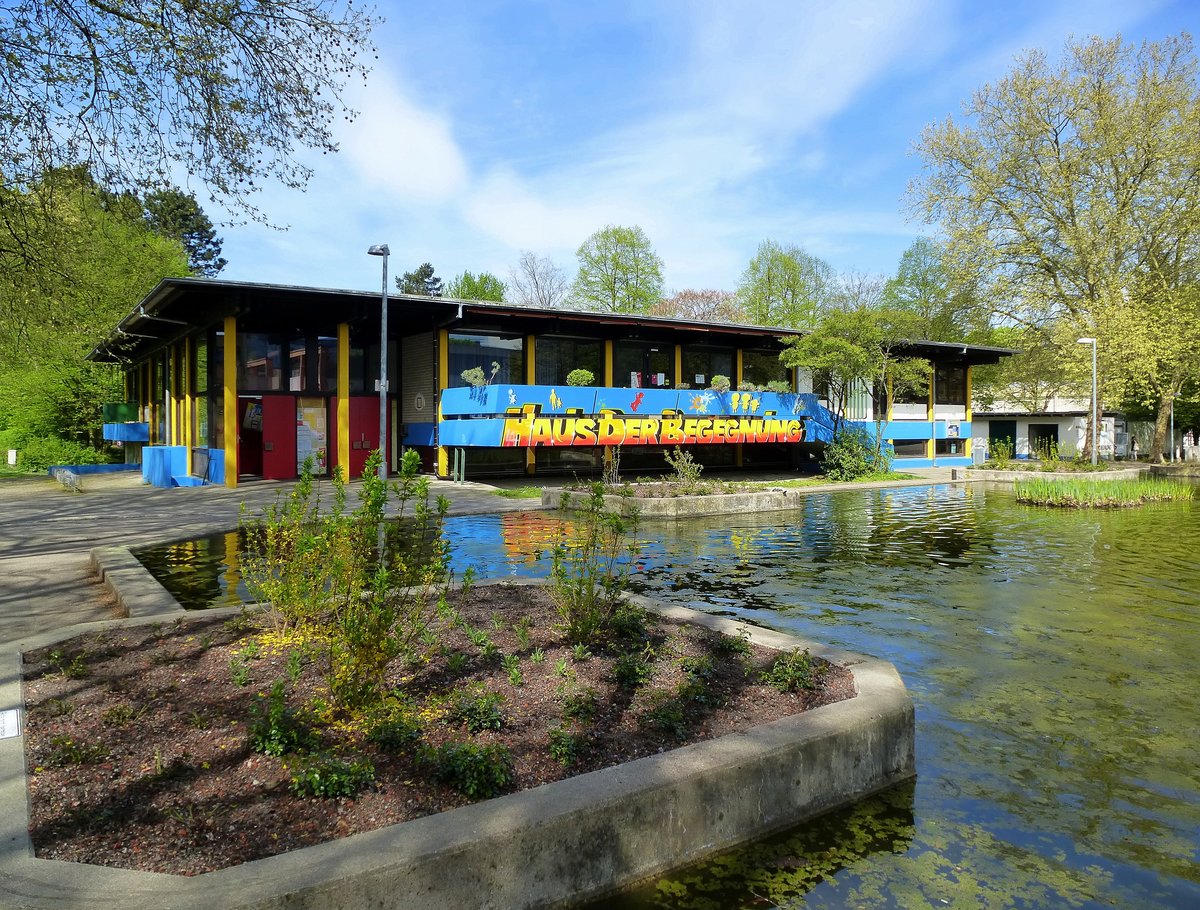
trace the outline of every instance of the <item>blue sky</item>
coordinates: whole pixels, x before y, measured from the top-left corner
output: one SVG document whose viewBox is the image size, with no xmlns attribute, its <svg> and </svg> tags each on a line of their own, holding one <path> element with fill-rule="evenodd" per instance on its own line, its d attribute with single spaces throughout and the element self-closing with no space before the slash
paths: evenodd
<svg viewBox="0 0 1200 910">
<path fill-rule="evenodd" d="M 309 159 L 316 172 L 304 193 L 272 187 L 259 194 L 259 206 L 284 232 L 255 225 L 223 226 L 225 278 L 358 289 L 379 287 L 379 260 L 365 255 L 371 243 L 389 243 L 395 273 L 429 260 L 445 280 L 464 270 L 492 272 L 505 280 L 524 249 L 550 258 L 574 277 L 577 248 L 589 234 L 607 224 L 641 225 L 664 261 L 666 289 L 733 288 L 762 239 L 800 245 L 841 271 L 892 274 L 904 248 L 931 229 L 906 217 L 903 195 L 921 165 L 911 150 L 925 125 L 955 115 L 976 87 L 1001 79 L 1023 49 L 1040 48 L 1056 59 L 1069 37 L 1120 35 L 1133 42 L 1200 30 L 1200 5 L 1193 0 L 1092 0 L 1088 2 L 962 2 L 958 0 L 782 2 L 518 2 L 463 0 L 459 2 L 380 2 L 386 21 L 375 34 L 380 56 L 365 89 L 355 87 L 348 97 L 361 116 L 337 129 L 341 153 Z"/>
</svg>

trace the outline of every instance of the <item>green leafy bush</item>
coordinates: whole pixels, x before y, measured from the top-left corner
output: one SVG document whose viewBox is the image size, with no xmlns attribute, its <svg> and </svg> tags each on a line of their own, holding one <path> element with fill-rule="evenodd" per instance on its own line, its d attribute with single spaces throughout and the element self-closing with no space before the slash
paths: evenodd
<svg viewBox="0 0 1200 910">
<path fill-rule="evenodd" d="M 551 591 L 567 639 L 574 644 L 588 644 L 602 638 L 626 588 L 631 554 L 635 546 L 633 539 L 637 526 L 637 509 L 617 510 L 607 508 L 603 483 L 593 483 L 570 528 L 565 522 L 553 548 L 550 577 Z M 569 501 L 570 493 L 564 492 L 564 508 Z"/>
<path fill-rule="evenodd" d="M 505 697 L 500 693 L 486 690 L 480 685 L 468 688 L 454 690 L 450 695 L 449 709 L 451 717 L 457 722 L 464 724 L 470 733 L 479 733 L 485 730 L 499 730 L 503 726 L 504 717 L 500 707 Z"/>
<path fill-rule="evenodd" d="M 595 377 L 592 371 L 585 369 L 576 369 L 569 372 L 566 378 L 568 386 L 581 387 L 590 386 L 595 381 Z"/>
<path fill-rule="evenodd" d="M 635 689 L 644 685 L 648 682 L 654 672 L 649 659 L 653 656 L 653 651 L 647 646 L 643 652 L 626 652 L 618 656 L 613 665 L 613 672 L 614 678 L 619 685 L 626 688 Z"/>
<path fill-rule="evenodd" d="M 828 478 L 835 481 L 851 481 L 863 476 L 878 473 L 887 473 L 891 466 L 891 449 L 886 445 L 877 453 L 871 436 L 862 428 L 843 426 L 837 433 L 832 442 L 827 445 L 823 457 L 823 469 Z"/>
<path fill-rule="evenodd" d="M 434 778 L 472 799 L 485 799 L 500 795 L 513 781 L 513 772 L 510 752 L 504 745 L 496 744 L 482 746 L 471 743 L 447 743 L 427 753 L 426 759 L 432 766 Z"/>
<path fill-rule="evenodd" d="M 298 757 L 287 765 L 290 776 L 290 789 L 296 795 L 326 798 L 351 797 L 375 781 L 375 768 L 369 760 L 363 757 L 348 760 L 328 752 L 313 755 Z"/>
<path fill-rule="evenodd" d="M 814 689 L 819 685 L 824 667 L 813 659 L 807 649 L 796 648 L 792 651 L 779 656 L 768 670 L 764 671 L 761 676 L 762 681 L 784 693 Z"/>
<path fill-rule="evenodd" d="M 27 436 L 22 439 L 19 444 L 12 446 L 18 450 L 17 464 L 23 471 L 34 472 L 45 471 L 50 467 L 56 465 L 87 465 L 109 463 L 109 458 L 103 453 L 85 445 L 56 437 L 45 437 Z"/>
<path fill-rule="evenodd" d="M 570 767 L 577 759 L 581 750 L 581 745 L 580 737 L 561 727 L 554 727 L 549 730 L 549 751 L 552 757 L 564 767 Z"/>
<path fill-rule="evenodd" d="M 251 748 L 256 752 L 276 757 L 292 753 L 308 751 L 317 745 L 318 738 L 303 715 L 287 706 L 283 682 L 277 679 L 267 696 L 257 696 L 250 709 L 251 719 L 249 730 Z"/>
<path fill-rule="evenodd" d="M 731 382 L 728 376 L 718 374 L 711 377 L 710 384 L 710 389 L 715 392 L 721 393 L 728 392 L 731 387 Z"/>
</svg>

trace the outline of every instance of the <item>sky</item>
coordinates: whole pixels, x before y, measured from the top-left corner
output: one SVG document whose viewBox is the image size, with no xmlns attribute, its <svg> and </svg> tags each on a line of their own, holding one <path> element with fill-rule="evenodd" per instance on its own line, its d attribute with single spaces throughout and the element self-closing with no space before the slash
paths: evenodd
<svg viewBox="0 0 1200 910">
<path fill-rule="evenodd" d="M 347 97 L 360 116 L 335 128 L 339 154 L 301 156 L 315 171 L 305 191 L 265 188 L 255 202 L 276 228 L 225 223 L 220 228 L 228 264 L 220 278 L 366 290 L 380 286 L 380 260 L 365 251 L 373 244 L 388 243 L 393 275 L 430 261 L 445 281 L 464 271 L 489 271 L 506 281 L 524 250 L 550 259 L 574 278 L 577 250 L 591 233 L 609 224 L 642 227 L 664 263 L 665 289 L 733 289 L 762 240 L 800 246 L 842 272 L 893 275 L 902 252 L 919 236 L 936 236 L 936 228 L 909 216 L 905 192 L 922 167 L 913 150 L 925 126 L 957 116 L 973 91 L 1003 78 L 1021 52 L 1035 48 L 1058 60 L 1068 39 L 1100 35 L 1139 43 L 1187 31 L 1200 38 L 1200 4 L 1193 0 L 1013 0 L 823 0 L 720 2 L 704 0 L 555 0 L 519 2 L 500 0 L 382 0 L 377 7 L 386 20 L 374 33 L 379 57 L 365 87 L 353 86 Z M 214 222 L 227 220 L 219 206 L 207 205 Z"/>
</svg>

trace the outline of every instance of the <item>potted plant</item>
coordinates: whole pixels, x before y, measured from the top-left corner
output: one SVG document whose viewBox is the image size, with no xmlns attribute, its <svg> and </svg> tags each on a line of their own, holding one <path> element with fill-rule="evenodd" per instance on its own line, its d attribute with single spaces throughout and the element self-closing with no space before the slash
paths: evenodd
<svg viewBox="0 0 1200 910">
<path fill-rule="evenodd" d="M 595 378 L 594 373 L 589 370 L 580 368 L 570 371 L 566 378 L 567 385 L 580 387 L 585 386 L 589 386 L 594 382 Z"/>
</svg>

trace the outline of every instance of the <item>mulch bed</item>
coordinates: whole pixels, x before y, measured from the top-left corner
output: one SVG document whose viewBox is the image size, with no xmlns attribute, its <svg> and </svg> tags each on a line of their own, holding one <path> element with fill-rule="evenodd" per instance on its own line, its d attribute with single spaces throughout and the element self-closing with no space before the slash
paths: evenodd
<svg viewBox="0 0 1200 910">
<path fill-rule="evenodd" d="M 501 744 L 510 751 L 513 792 L 751 727 L 854 695 L 851 672 L 822 663 L 818 688 L 785 694 L 760 682 L 761 673 L 779 654 L 693 626 L 651 617 L 644 639 L 579 657 L 556 630 L 558 619 L 546 590 L 537 587 L 502 585 L 476 588 L 456 606 L 476 632 L 475 643 L 458 627 L 440 627 L 436 657 L 415 667 L 397 666 L 388 686 L 403 686 L 419 724 L 419 737 L 396 751 L 384 751 L 364 736 L 365 726 L 325 713 L 318 729 L 322 749 L 367 760 L 374 766 L 374 782 L 352 797 L 322 798 L 294 794 L 287 765 L 295 756 L 272 757 L 252 751 L 252 712 L 277 680 L 284 680 L 288 707 L 299 710 L 328 695 L 316 663 L 287 648 L 273 648 L 254 613 L 234 621 L 200 614 L 181 622 L 92 633 L 24 656 L 26 715 L 25 743 L 31 800 L 31 834 L 38 857 L 184 875 L 198 874 L 462 806 L 472 800 L 437 778 L 427 756 L 442 743 Z M 498 694 L 503 726 L 471 734 L 455 716 L 444 694 L 447 688 Z M 649 679 L 634 689 L 615 680 L 621 651 L 652 656 Z M 579 749 L 568 768 L 550 752 L 551 733 L 556 729 Z M 577 704 L 592 689 L 594 716 L 563 718 L 564 704 Z M 498 652 L 485 657 L 476 641 L 483 629 Z"/>
</svg>

